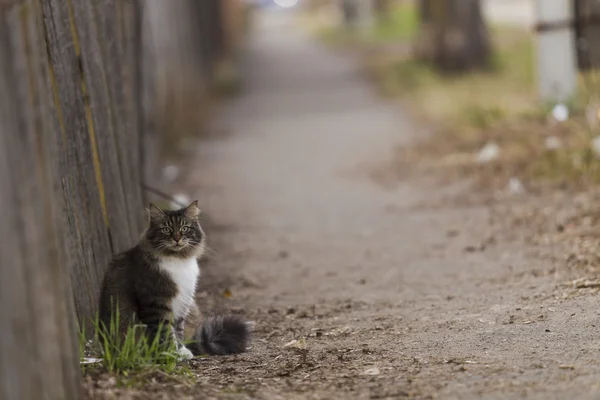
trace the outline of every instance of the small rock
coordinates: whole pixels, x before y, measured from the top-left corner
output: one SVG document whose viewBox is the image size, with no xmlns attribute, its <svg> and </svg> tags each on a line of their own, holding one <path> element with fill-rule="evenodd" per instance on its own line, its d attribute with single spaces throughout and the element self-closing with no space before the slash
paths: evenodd
<svg viewBox="0 0 600 400">
<path fill-rule="evenodd" d="M 300 350 L 307 350 L 307 346 L 306 342 L 304 338 L 301 338 L 297 340 L 295 339 L 283 345 L 283 348 L 293 349 Z"/>
<path fill-rule="evenodd" d="M 314 332 L 314 333 L 316 337 L 320 337 L 323 336 L 323 332 L 324 333 L 322 328 L 311 328 L 311 331 Z"/>
<path fill-rule="evenodd" d="M 285 344 L 282 348 L 293 351 L 296 354 L 302 356 L 300 361 L 302 365 L 307 363 L 307 356 L 309 351 L 304 337 L 297 340 L 293 340 Z"/>
<path fill-rule="evenodd" d="M 569 110 L 567 106 L 561 103 L 554 106 L 552 110 L 552 115 L 555 120 L 559 122 L 563 122 L 567 120 L 569 117 Z"/>
<path fill-rule="evenodd" d="M 457 230 L 453 229 L 446 231 L 446 236 L 449 238 L 458 236 L 461 233 Z"/>
<path fill-rule="evenodd" d="M 372 368 L 370 368 L 364 371 L 363 374 L 364 375 L 373 376 L 380 375 L 380 370 L 376 367 Z"/>
<path fill-rule="evenodd" d="M 498 158 L 500 153 L 500 149 L 498 145 L 494 142 L 490 142 L 485 145 L 479 152 L 477 156 L 477 161 L 480 163 L 487 163 L 494 160 Z"/>
<path fill-rule="evenodd" d="M 289 257 L 289 253 L 287 251 L 283 250 L 280 250 L 278 254 L 279 258 L 287 258 Z"/>
<path fill-rule="evenodd" d="M 337 336 L 347 335 L 347 334 L 351 333 L 351 329 L 350 326 L 345 326 L 343 327 L 335 328 L 326 334 L 326 336 L 336 337 Z"/>
<path fill-rule="evenodd" d="M 509 193 L 516 195 L 519 194 L 523 194 L 525 191 L 524 187 L 519 179 L 515 177 L 511 177 L 509 180 L 508 185 L 508 189 Z"/>
</svg>

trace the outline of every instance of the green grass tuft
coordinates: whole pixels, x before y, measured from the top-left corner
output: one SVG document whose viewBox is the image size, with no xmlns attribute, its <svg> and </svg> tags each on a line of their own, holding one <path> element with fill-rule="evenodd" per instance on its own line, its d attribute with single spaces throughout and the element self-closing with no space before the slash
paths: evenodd
<svg viewBox="0 0 600 400">
<path fill-rule="evenodd" d="M 374 42 L 386 42 L 398 40 L 410 40 L 414 39 L 418 31 L 419 25 L 419 18 L 418 11 L 414 5 L 409 3 L 395 5 L 391 10 L 390 15 L 377 22 L 372 32 L 371 37 Z"/>
<path fill-rule="evenodd" d="M 93 340 L 87 340 L 84 326 L 80 328 L 79 340 L 80 360 L 89 357 L 99 358 L 103 360 L 98 364 L 81 365 L 84 373 L 87 369 L 100 368 L 109 373 L 125 377 L 132 376 L 140 372 L 158 371 L 170 375 L 189 375 L 189 370 L 178 363 L 178 356 L 174 340 L 160 340 L 161 335 L 156 335 L 153 339 L 145 335 L 145 325 L 130 325 L 123 331 L 120 325 L 120 316 L 117 306 L 117 311 L 110 321 L 110 326 L 106 327 L 97 317 L 92 321 L 93 331 Z M 159 331 L 170 328 L 160 325 Z"/>
</svg>

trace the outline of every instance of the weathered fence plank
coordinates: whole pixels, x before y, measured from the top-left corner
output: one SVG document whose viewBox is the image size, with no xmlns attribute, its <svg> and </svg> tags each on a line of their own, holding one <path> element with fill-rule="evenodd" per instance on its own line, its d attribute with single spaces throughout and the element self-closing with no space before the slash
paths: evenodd
<svg viewBox="0 0 600 400">
<path fill-rule="evenodd" d="M 68 228 L 71 272 L 73 278 L 75 303 L 80 321 L 95 316 L 100 285 L 105 269 L 114 253 L 125 249 L 135 242 L 142 225 L 141 188 L 138 169 L 139 133 L 131 130 L 138 126 L 128 120 L 135 116 L 127 113 L 125 93 L 132 88 L 126 87 L 122 64 L 125 46 L 119 41 L 123 39 L 119 27 L 124 25 L 117 20 L 117 1 L 94 2 L 83 0 L 43 0 L 42 4 L 48 54 L 54 73 L 56 110 L 62 114 L 61 137 L 65 151 L 61 153 L 60 179 L 63 183 Z"/>
<path fill-rule="evenodd" d="M 153 75 L 145 78 L 146 84 L 152 86 L 151 97 L 147 102 L 146 116 L 151 122 L 152 127 L 155 131 L 157 144 L 161 150 L 160 158 L 173 154 L 177 149 L 177 144 L 184 138 L 196 135 L 202 131 L 203 124 L 206 120 L 207 103 L 209 94 L 201 43 L 203 42 L 202 32 L 199 28 L 207 16 L 200 13 L 206 3 L 193 0 L 173 0 L 167 3 L 161 0 L 145 0 L 144 5 L 146 36 L 143 38 L 149 42 L 147 48 L 153 53 L 147 56 L 154 68 L 149 72 Z"/>
<path fill-rule="evenodd" d="M 235 56 L 235 53 L 239 47 L 242 35 L 245 29 L 246 21 L 246 9 L 247 5 L 238 0 L 222 0 L 221 4 L 222 10 L 222 32 L 223 36 L 222 43 L 223 51 L 226 56 Z"/>
<path fill-rule="evenodd" d="M 11 95 L 16 91 L 11 62 L 12 55 L 8 38 L 8 28 L 4 13 L 0 22 L 0 134 L 0 185 L 0 206 L 4 210 L 12 210 L 6 213 L 4 222 L 0 226 L 0 271 L 2 278 L 0 282 L 0 320 L 5 321 L 0 327 L 0 396 L 8 398 L 31 397 L 31 387 L 37 378 L 34 374 L 21 374 L 27 370 L 29 360 L 20 354 L 20 349 L 32 349 L 33 334 L 30 330 L 32 317 L 27 311 L 27 285 L 23 271 L 25 267 L 22 253 L 23 237 L 16 234 L 19 223 L 18 215 L 14 212 L 18 201 L 18 196 L 14 189 L 16 185 L 9 157 L 11 152 L 8 132 L 14 133 L 19 130 L 14 100 Z"/>
<path fill-rule="evenodd" d="M 82 59 L 81 75 L 85 89 L 84 100 L 92 118 L 88 122 L 89 134 L 94 136 L 98 146 L 98 153 L 103 181 L 111 184 L 103 184 L 108 220 L 108 229 L 113 253 L 120 252 L 131 246 L 136 240 L 139 233 L 142 210 L 140 206 L 141 198 L 141 188 L 139 184 L 131 186 L 130 172 L 132 168 L 137 169 L 137 165 L 129 165 L 128 159 L 137 160 L 138 145 L 129 146 L 136 134 L 127 130 L 129 126 L 124 92 L 131 90 L 125 87 L 122 64 L 124 64 L 124 46 L 120 32 L 121 23 L 118 16 L 118 7 L 115 1 L 92 2 L 92 1 L 72 0 L 73 9 L 70 17 L 73 23 L 72 35 L 79 47 L 75 49 Z"/>
<path fill-rule="evenodd" d="M 2 323 L 0 327 L 0 399 L 79 399 L 79 370 L 72 299 L 64 242 L 61 208 L 57 200 L 57 187 L 52 184 L 51 175 L 56 169 L 56 143 L 45 129 L 53 129 L 44 120 L 48 116 L 46 87 L 47 75 L 42 68 L 39 25 L 34 1 L 26 1 L 1 15 L 0 26 L 0 160 L 4 165 L 0 166 L 0 205 L 7 211 L 1 228 L 0 253 L 0 310 Z"/>
<path fill-rule="evenodd" d="M 201 129 L 208 95 L 208 80 L 224 44 L 219 1 L 199 2 L 204 14 L 192 13 L 195 0 L 127 0 L 0 0 L 0 208 L 6 213 L 0 228 L 0 393 L 0 399 L 79 399 L 79 376 L 76 320 L 85 323 L 96 314 L 99 291 L 104 272 L 114 253 L 124 250 L 135 242 L 144 224 L 142 186 L 148 137 L 143 131 L 159 122 L 161 143 L 175 143 L 182 134 L 192 134 Z M 165 11 L 165 15 L 154 13 L 152 37 L 143 37 L 141 9 Z M 166 55 L 164 46 L 147 58 L 142 48 L 143 38 L 153 44 L 176 45 L 171 49 L 172 59 L 162 59 Z M 158 117 L 142 109 L 142 90 L 153 95 L 152 109 Z M 142 71 L 142 63 L 147 60 L 156 63 L 155 71 Z M 148 90 L 149 84 L 156 84 L 155 90 Z"/>
<path fill-rule="evenodd" d="M 125 129 L 126 135 L 119 135 L 119 149 L 125 162 L 122 172 L 125 186 L 132 189 L 126 191 L 127 201 L 130 206 L 135 208 L 131 211 L 131 226 L 137 226 L 136 232 L 140 232 L 143 228 L 145 223 L 145 216 L 138 205 L 141 199 L 146 204 L 145 196 L 140 183 L 146 181 L 144 177 L 144 147 L 143 143 L 144 137 L 143 133 L 144 129 L 142 95 L 143 74 L 142 67 L 142 0 L 118 1 L 118 14 L 121 27 L 119 42 L 123 45 L 120 60 L 113 60 L 122 67 L 123 81 L 123 87 L 127 88 L 124 94 L 124 105 L 122 109 L 125 113 L 124 119 L 126 124 Z"/>
<path fill-rule="evenodd" d="M 48 56 L 52 65 L 55 96 L 55 107 L 60 116 L 60 139 L 63 150 L 59 156 L 60 162 L 60 180 L 63 186 L 64 202 L 68 225 L 68 247 L 71 251 L 70 260 L 77 311 L 80 317 L 94 315 L 104 266 L 110 261 L 112 251 L 107 231 L 108 219 L 102 174 L 95 135 L 95 131 L 91 131 L 87 121 L 92 117 L 87 114 L 84 97 L 81 86 L 81 76 L 79 60 L 76 53 L 76 47 L 71 30 L 71 21 L 69 17 L 68 2 L 61 0 L 42 1 L 46 41 L 48 48 Z"/>
<path fill-rule="evenodd" d="M 28 12 L 29 43 L 30 73 L 32 92 L 36 98 L 34 111 L 36 124 L 36 148 L 43 164 L 40 169 L 47 199 L 43 215 L 46 219 L 47 226 L 53 225 L 52 233 L 48 228 L 46 238 L 55 233 L 55 239 L 45 239 L 50 247 L 49 251 L 56 256 L 56 265 L 48 280 L 40 279 L 39 283 L 43 286 L 49 282 L 56 291 L 55 296 L 59 298 L 66 296 L 59 304 L 62 308 L 57 312 L 64 325 L 63 330 L 68 328 L 70 335 L 60 331 L 55 339 L 57 346 L 54 353 L 49 359 L 59 360 L 62 367 L 63 383 L 68 392 L 79 392 L 78 379 L 80 375 L 79 369 L 72 368 L 73 362 L 79 358 L 76 331 L 77 327 L 75 310 L 69 273 L 69 261 L 65 247 L 66 219 L 63 211 L 62 190 L 56 179 L 59 169 L 57 154 L 62 150 L 56 140 L 59 129 L 57 114 L 52 104 L 52 89 L 50 81 L 48 59 L 46 55 L 41 10 L 39 2 L 32 0 L 25 1 Z M 38 340 L 39 346 L 46 346 L 43 341 L 49 338 L 42 336 Z"/>
</svg>

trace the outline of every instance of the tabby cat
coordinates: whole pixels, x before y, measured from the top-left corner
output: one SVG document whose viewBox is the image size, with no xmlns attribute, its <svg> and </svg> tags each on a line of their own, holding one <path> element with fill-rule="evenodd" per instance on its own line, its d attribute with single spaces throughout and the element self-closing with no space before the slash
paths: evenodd
<svg viewBox="0 0 600 400">
<path fill-rule="evenodd" d="M 116 256 L 113 260 L 104 278 L 100 300 L 100 321 L 106 327 L 110 326 L 111 317 L 116 315 L 116 305 L 118 305 L 119 325 L 123 330 L 135 323 L 145 325 L 148 335 L 167 335 L 162 338 L 174 339 L 179 356 L 186 359 L 202 353 L 215 354 L 233 354 L 245 351 L 250 335 L 250 324 L 237 316 L 220 316 L 205 320 L 204 324 L 194 329 L 190 344 L 184 344 L 185 335 L 184 331 L 186 322 L 196 307 L 195 298 L 197 281 L 200 273 L 198 261 L 205 249 L 205 236 L 198 219 L 200 212 L 196 200 L 187 207 L 176 211 L 163 210 L 153 204 L 148 207 L 149 225 L 136 246 Z M 159 333 L 159 326 L 168 327 Z"/>
</svg>

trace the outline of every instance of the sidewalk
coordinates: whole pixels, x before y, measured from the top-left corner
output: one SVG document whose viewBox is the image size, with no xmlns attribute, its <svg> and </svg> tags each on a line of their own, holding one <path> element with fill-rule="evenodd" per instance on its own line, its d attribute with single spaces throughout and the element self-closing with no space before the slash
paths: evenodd
<svg viewBox="0 0 600 400">
<path fill-rule="evenodd" d="M 562 300 L 552 294 L 557 282 L 550 276 L 533 273 L 547 267 L 534 249 L 526 249 L 513 242 L 498 241 L 481 251 L 467 252 L 491 237 L 487 208 L 461 207 L 444 200 L 448 190 L 412 180 L 390 188 L 371 178 L 373 167 L 384 167 L 395 148 L 420 134 L 397 107 L 378 99 L 360 76 L 352 61 L 324 50 L 294 30 L 291 22 L 282 14 L 264 16 L 248 49 L 244 94 L 227 108 L 219 123 L 224 132 L 201 143 L 188 180 L 212 222 L 206 229 L 215 255 L 205 268 L 202 289 L 212 291 L 219 282 L 232 281 L 233 300 L 258 324 L 252 351 L 237 358 L 214 358 L 198 363 L 199 391 L 215 387 L 230 398 L 292 399 L 409 398 L 477 399 L 484 398 L 597 398 L 600 373 L 598 361 L 597 302 L 592 296 Z M 304 338 L 305 347 L 291 351 L 283 345 Z"/>
</svg>

